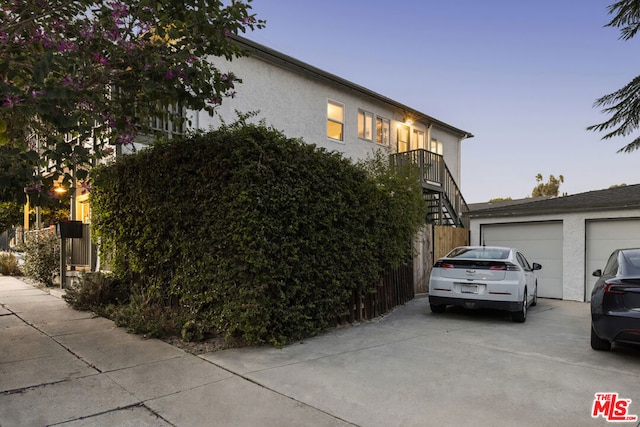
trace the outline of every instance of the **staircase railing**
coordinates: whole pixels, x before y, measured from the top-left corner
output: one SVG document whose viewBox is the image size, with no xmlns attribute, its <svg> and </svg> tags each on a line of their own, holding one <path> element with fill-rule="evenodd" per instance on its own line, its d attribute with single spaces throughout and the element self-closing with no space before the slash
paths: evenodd
<svg viewBox="0 0 640 427">
<path fill-rule="evenodd" d="M 390 157 L 392 162 L 397 165 L 404 165 L 411 164 L 417 167 L 422 187 L 426 193 L 438 193 L 443 200 L 443 204 L 447 210 L 454 224 L 458 226 L 463 226 L 462 217 L 463 212 L 468 210 L 467 204 L 463 197 L 461 192 L 455 181 L 444 160 L 443 156 L 423 149 L 417 149 L 406 152 L 393 154 Z"/>
</svg>

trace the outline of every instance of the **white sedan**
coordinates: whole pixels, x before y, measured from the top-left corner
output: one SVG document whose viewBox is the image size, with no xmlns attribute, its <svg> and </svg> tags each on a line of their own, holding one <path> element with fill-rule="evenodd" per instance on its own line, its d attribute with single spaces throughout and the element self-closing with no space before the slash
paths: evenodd
<svg viewBox="0 0 640 427">
<path fill-rule="evenodd" d="M 443 313 L 448 305 L 458 306 L 473 309 L 487 308 L 505 310 L 511 312 L 513 322 L 525 322 L 529 306 L 535 306 L 537 302 L 537 279 L 533 271 L 543 268 L 539 263 L 529 264 L 526 258 L 514 248 L 483 246 L 466 246 L 456 248 L 435 263 L 431 273 L 429 287 L 429 299 L 431 310 L 435 313 Z"/>
</svg>

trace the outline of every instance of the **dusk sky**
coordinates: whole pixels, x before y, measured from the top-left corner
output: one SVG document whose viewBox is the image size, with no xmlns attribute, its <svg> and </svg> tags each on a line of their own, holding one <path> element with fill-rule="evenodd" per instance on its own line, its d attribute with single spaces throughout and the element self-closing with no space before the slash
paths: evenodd
<svg viewBox="0 0 640 427">
<path fill-rule="evenodd" d="M 497 197 L 523 198 L 529 196 L 536 183 L 535 175 L 565 175 L 559 191 L 571 194 L 607 188 L 614 184 L 640 184 L 640 151 L 629 154 L 615 153 L 634 137 L 601 141 L 601 134 L 586 131 L 587 126 L 602 122 L 608 117 L 592 106 L 598 97 L 619 89 L 640 73 L 639 36 L 629 41 L 620 41 L 618 29 L 603 27 L 611 20 L 606 8 L 614 0 L 541 0 L 531 1 L 501 0 L 398 0 L 254 0 L 251 4 L 258 17 L 267 21 L 266 28 L 249 33 L 245 37 L 386 96 L 474 135 L 462 143 L 462 193 L 468 203 L 484 202 Z"/>
</svg>

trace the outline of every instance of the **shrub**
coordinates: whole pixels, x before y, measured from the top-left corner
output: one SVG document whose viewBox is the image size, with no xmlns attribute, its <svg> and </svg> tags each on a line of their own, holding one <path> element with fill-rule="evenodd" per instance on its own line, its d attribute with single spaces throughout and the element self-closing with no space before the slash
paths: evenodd
<svg viewBox="0 0 640 427">
<path fill-rule="evenodd" d="M 18 262 L 16 258 L 13 254 L 9 253 L 0 253 L 0 275 L 14 276 L 18 276 L 22 275 Z"/>
<path fill-rule="evenodd" d="M 112 274 L 97 272 L 81 273 L 78 281 L 69 285 L 63 297 L 71 306 L 79 310 L 92 310 L 98 312 L 109 305 L 114 304 L 119 305 L 127 302 L 129 298 L 129 291 L 128 287 Z"/>
<path fill-rule="evenodd" d="M 418 226 L 424 223 L 426 206 L 414 177 L 385 168 L 380 160 L 368 169 L 338 155 L 285 136 L 279 131 L 259 125 L 232 125 L 213 132 L 165 142 L 92 171 L 92 225 L 102 244 L 102 254 L 112 254 L 109 262 L 118 278 L 132 285 L 133 295 L 128 305 L 117 309 L 118 319 L 133 329 L 155 334 L 173 329 L 188 338 L 198 339 L 210 330 L 222 331 L 227 337 L 257 343 L 284 344 L 287 340 L 307 337 L 334 325 L 354 293 L 369 293 L 387 268 L 410 258 L 410 241 Z M 149 323 L 153 317 L 160 324 L 154 330 Z"/>
<path fill-rule="evenodd" d="M 31 232 L 26 234 L 24 247 L 25 255 L 23 271 L 25 275 L 47 286 L 53 286 L 53 275 L 59 270 L 60 262 L 60 244 L 59 240 L 54 233 L 52 233 L 47 230 L 41 230 L 36 232 Z"/>
</svg>

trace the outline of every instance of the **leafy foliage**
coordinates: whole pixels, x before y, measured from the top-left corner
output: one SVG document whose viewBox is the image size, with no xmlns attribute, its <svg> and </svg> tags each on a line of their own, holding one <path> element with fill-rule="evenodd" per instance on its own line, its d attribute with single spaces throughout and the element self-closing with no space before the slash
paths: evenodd
<svg viewBox="0 0 640 427">
<path fill-rule="evenodd" d="M 116 278 L 113 275 L 99 272 L 82 273 L 77 281 L 68 285 L 63 298 L 74 308 L 80 310 L 90 310 L 99 311 L 112 304 L 126 303 L 128 300 L 128 289 Z"/>
<path fill-rule="evenodd" d="M 2 202 L 0 205 L 0 233 L 5 231 L 15 225 L 20 223 L 23 219 L 22 206 L 14 202 Z"/>
<path fill-rule="evenodd" d="M 24 202 L 24 189 L 31 191 L 48 179 L 40 175 L 41 166 L 54 164 L 56 174 L 70 181 L 70 171 L 75 169 L 76 178 L 83 180 L 92 161 L 110 153 L 115 148 L 128 144 L 140 133 L 153 136 L 155 119 L 174 122 L 179 126 L 184 122 L 183 109 L 212 112 L 224 97 L 235 95 L 234 84 L 241 80 L 228 70 L 219 70 L 214 63 L 216 57 L 232 58 L 243 54 L 229 36 L 264 26 L 264 21 L 257 20 L 251 13 L 250 0 L 233 2 L 189 0 L 114 0 L 102 2 L 91 0 L 33 0 L 29 1 L 4 1 L 0 13 L 0 146 L 0 195 L 5 200 L 14 199 Z M 32 204 L 39 204 L 35 196 Z"/>
<path fill-rule="evenodd" d="M 16 258 L 13 254 L 9 253 L 0 253 L 0 275 L 15 276 L 19 276 L 23 274 L 19 266 L 18 262 Z"/>
<path fill-rule="evenodd" d="M 554 175 L 550 175 L 548 182 L 544 183 L 543 178 L 541 174 L 537 174 L 536 179 L 537 184 L 534 188 L 532 192 L 532 197 L 549 196 L 558 196 L 559 192 L 559 187 L 564 181 L 563 175 L 559 175 L 558 179 Z"/>
<path fill-rule="evenodd" d="M 94 171 L 92 195 L 93 227 L 102 240 L 103 253 L 112 254 L 110 262 L 117 277 L 130 285 L 131 304 L 116 311 L 120 321 L 143 333 L 163 333 L 140 319 L 154 316 L 193 340 L 213 331 L 224 333 L 228 339 L 239 338 L 252 343 L 270 342 L 277 344 L 311 335 L 334 325 L 352 294 L 370 292 L 388 266 L 404 262 L 411 253 L 410 239 L 424 221 L 427 210 L 414 176 L 394 171 L 373 158 L 368 167 L 355 165 L 338 155 L 286 137 L 280 132 L 262 125 L 248 125 L 242 122 L 208 133 L 165 142 Z M 174 313 L 172 326 L 166 313 Z"/>
<path fill-rule="evenodd" d="M 640 76 L 638 76 L 619 90 L 601 97 L 595 101 L 594 106 L 602 108 L 603 113 L 610 115 L 609 119 L 602 123 L 590 126 L 586 129 L 598 132 L 608 132 L 601 138 L 605 140 L 620 136 L 625 137 L 630 135 L 640 127 Z M 620 39 L 627 41 L 634 37 L 640 27 L 640 5 L 637 0 L 619 0 L 608 7 L 609 14 L 614 16 L 606 26 L 620 28 Z M 617 152 L 631 152 L 640 148 L 640 137 L 636 137 Z"/>
<path fill-rule="evenodd" d="M 59 240 L 54 233 L 43 230 L 29 233 L 25 237 L 25 243 L 24 245 L 25 257 L 23 270 L 25 275 L 34 279 L 47 286 L 53 286 L 53 275 L 59 270 L 60 252 L 60 244 Z"/>
</svg>

